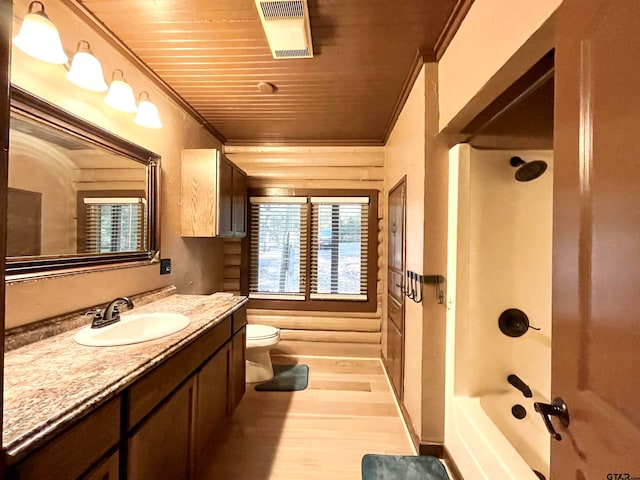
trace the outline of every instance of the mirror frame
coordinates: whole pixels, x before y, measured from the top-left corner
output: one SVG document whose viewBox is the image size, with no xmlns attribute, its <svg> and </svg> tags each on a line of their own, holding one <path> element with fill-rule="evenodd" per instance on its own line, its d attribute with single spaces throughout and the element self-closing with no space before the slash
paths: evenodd
<svg viewBox="0 0 640 480">
<path fill-rule="evenodd" d="M 62 131 L 117 154 L 125 156 L 146 166 L 147 170 L 147 189 L 148 217 L 147 240 L 148 250 L 141 252 L 131 252 L 100 254 L 74 254 L 46 255 L 34 257 L 6 257 L 6 281 L 19 280 L 35 277 L 68 274 L 150 264 L 159 262 L 160 230 L 159 197 L 160 187 L 160 156 L 72 114 L 49 102 L 15 85 L 11 85 L 10 94 L 10 109 Z"/>
</svg>

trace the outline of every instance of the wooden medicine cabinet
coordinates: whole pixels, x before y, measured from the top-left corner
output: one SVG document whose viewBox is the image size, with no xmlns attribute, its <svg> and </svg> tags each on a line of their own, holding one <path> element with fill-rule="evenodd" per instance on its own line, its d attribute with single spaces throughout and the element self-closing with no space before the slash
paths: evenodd
<svg viewBox="0 0 640 480">
<path fill-rule="evenodd" d="M 247 185 L 246 174 L 216 149 L 187 149 L 182 151 L 181 184 L 181 236 L 186 237 L 245 237 L 247 232 Z"/>
</svg>

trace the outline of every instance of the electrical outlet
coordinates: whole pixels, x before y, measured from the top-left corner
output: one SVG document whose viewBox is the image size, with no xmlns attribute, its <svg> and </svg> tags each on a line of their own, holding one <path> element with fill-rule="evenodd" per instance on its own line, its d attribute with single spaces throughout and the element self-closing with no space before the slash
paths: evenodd
<svg viewBox="0 0 640 480">
<path fill-rule="evenodd" d="M 160 273 L 161 275 L 170 274 L 171 272 L 171 259 L 161 259 L 160 262 Z"/>
</svg>

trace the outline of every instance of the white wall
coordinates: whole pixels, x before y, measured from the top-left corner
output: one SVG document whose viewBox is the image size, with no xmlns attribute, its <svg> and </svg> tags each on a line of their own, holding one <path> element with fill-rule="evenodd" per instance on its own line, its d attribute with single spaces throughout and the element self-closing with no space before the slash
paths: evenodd
<svg viewBox="0 0 640 480">
<path fill-rule="evenodd" d="M 463 22 L 439 63 L 439 84 L 440 130 L 447 128 L 455 133 L 532 66 L 538 60 L 553 47 L 553 26 L 547 21 L 560 4 L 562 0 L 475 0 Z"/>
<path fill-rule="evenodd" d="M 467 394 L 474 396 L 483 391 L 510 389 L 505 378 L 512 373 L 517 374 L 532 388 L 549 398 L 551 370 L 551 287 L 553 155 L 552 151 L 500 151 L 471 149 L 469 212 L 469 313 L 468 324 L 470 368 L 474 370 L 466 386 Z M 504 336 L 497 327 L 499 314 L 509 308 L 516 308 L 525 312 L 533 326 L 540 327 L 540 331 L 529 330 L 524 336 L 516 338 Z M 541 177 L 529 182 L 519 182 L 514 179 L 515 168 L 510 166 L 509 159 L 513 156 L 518 156 L 526 160 L 544 160 L 550 166 Z"/>
<path fill-rule="evenodd" d="M 423 266 L 424 232 L 425 178 L 425 72 L 423 68 L 416 80 L 412 90 L 385 147 L 385 212 L 388 211 L 388 191 L 407 174 L 406 199 L 406 269 L 422 274 Z M 405 302 L 405 355 L 404 404 L 410 416 L 415 431 L 420 435 L 421 429 L 422 371 L 421 363 L 422 357 L 422 306 L 408 299 Z M 386 315 L 384 315 L 382 332 L 386 332 Z M 385 307 L 387 289 L 385 288 Z"/>
</svg>

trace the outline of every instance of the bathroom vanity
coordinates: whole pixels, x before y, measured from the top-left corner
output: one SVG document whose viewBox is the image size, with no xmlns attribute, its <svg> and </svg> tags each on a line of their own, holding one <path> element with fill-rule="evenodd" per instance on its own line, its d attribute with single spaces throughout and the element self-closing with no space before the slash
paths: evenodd
<svg viewBox="0 0 640 480">
<path fill-rule="evenodd" d="M 199 478 L 217 440 L 221 439 L 228 419 L 245 392 L 245 351 L 246 297 L 215 294 L 210 296 L 174 295 L 135 309 L 144 312 L 169 311 L 186 315 L 192 320 L 189 326 L 173 335 L 138 344 L 115 347 L 87 347 L 73 343 L 74 330 L 9 352 L 6 356 L 5 417 L 4 442 L 6 449 L 7 479 L 112 479 Z"/>
</svg>

